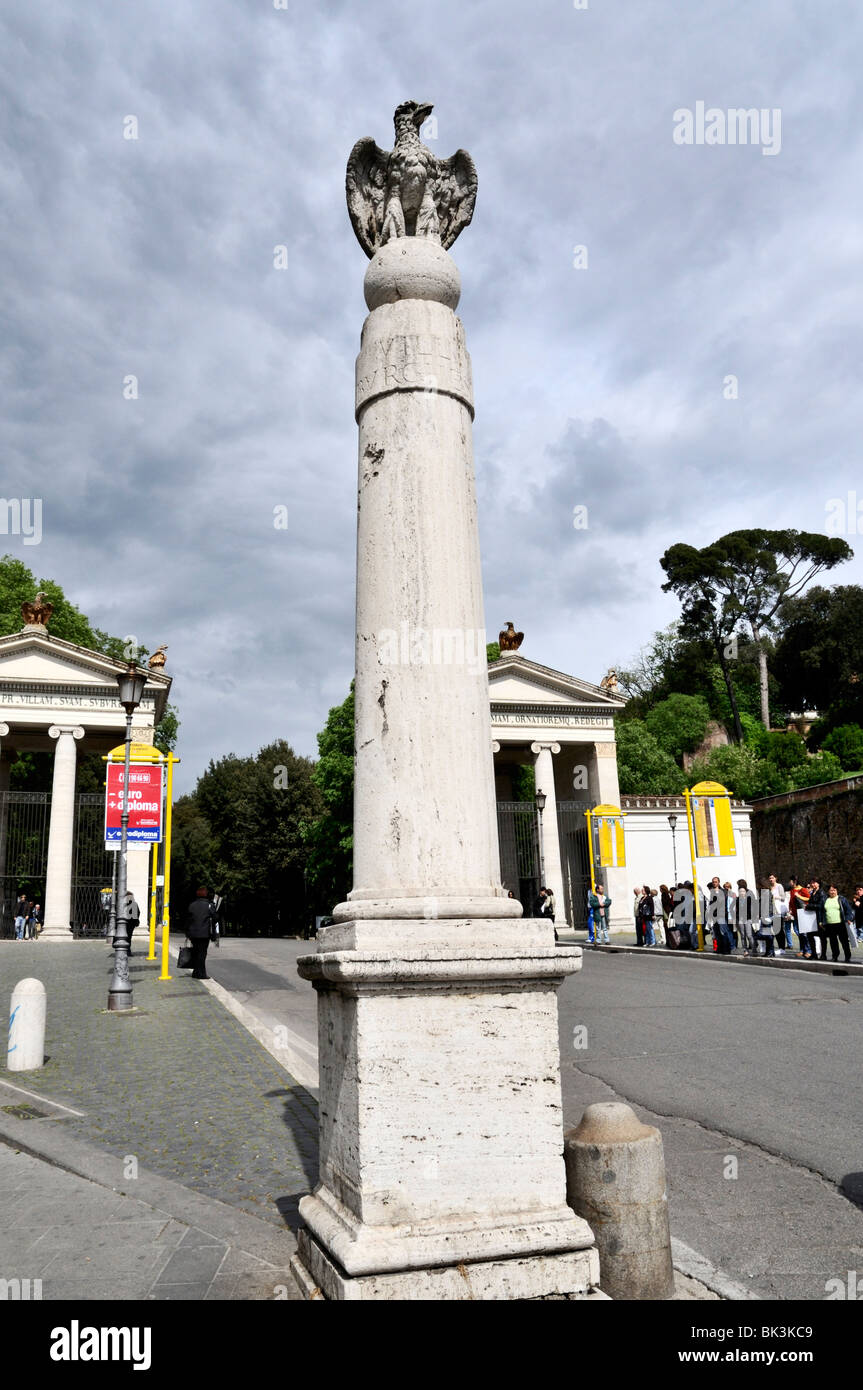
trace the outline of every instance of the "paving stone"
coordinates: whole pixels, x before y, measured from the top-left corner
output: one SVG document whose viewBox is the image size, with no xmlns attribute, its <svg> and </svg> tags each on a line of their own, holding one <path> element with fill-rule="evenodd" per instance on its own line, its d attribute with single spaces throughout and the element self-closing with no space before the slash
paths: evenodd
<svg viewBox="0 0 863 1390">
<path fill-rule="evenodd" d="M 65 951 L 38 942 L 16 946 L 15 971 L 2 970 L 0 1010 L 6 1010 L 16 979 L 30 973 L 43 981 L 47 992 L 46 1066 L 26 1076 L 26 1088 L 85 1112 L 82 1118 L 31 1122 L 59 1124 L 118 1157 L 117 1182 L 124 1181 L 124 1162 L 133 1156 L 141 1167 L 172 1178 L 204 1194 L 242 1208 L 281 1227 L 285 1213 L 295 1225 L 297 1199 L 314 1185 L 317 1160 L 317 1112 L 314 1100 L 302 1087 L 296 1086 L 257 1041 L 197 982 L 183 975 L 160 985 L 158 965 L 135 959 L 134 990 L 138 1014 L 128 1017 L 105 1012 L 112 957 L 101 942 L 81 942 Z M 0 1077 L 15 1083 L 17 1077 L 0 1068 Z M 43 1224 L 53 1225 L 57 1214 L 51 1211 Z"/>
</svg>

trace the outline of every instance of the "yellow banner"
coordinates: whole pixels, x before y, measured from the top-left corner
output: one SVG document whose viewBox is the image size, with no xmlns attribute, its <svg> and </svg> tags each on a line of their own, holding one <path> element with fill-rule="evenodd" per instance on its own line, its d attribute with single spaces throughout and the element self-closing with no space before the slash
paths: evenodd
<svg viewBox="0 0 863 1390">
<path fill-rule="evenodd" d="M 734 856 L 736 852 L 732 821 L 730 800 L 728 795 L 715 797 L 711 796 L 692 797 L 692 810 L 696 847 L 696 856 L 700 858 Z"/>
<path fill-rule="evenodd" d="M 625 867 L 624 833 L 621 815 L 605 815 L 594 812 L 592 820 L 594 839 L 594 855 L 597 868 L 614 868 Z"/>
</svg>

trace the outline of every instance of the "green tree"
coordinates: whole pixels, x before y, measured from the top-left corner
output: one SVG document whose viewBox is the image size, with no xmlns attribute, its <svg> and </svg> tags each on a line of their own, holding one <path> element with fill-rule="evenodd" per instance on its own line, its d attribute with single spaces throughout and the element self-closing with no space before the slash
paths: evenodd
<svg viewBox="0 0 863 1390">
<path fill-rule="evenodd" d="M 815 586 L 804 595 L 786 602 L 781 609 L 782 634 L 777 643 L 773 663 L 787 708 L 801 712 L 811 708 L 820 711 L 822 717 L 810 738 L 810 746 L 817 746 L 831 729 L 846 723 L 863 724 L 863 647 L 859 635 L 863 630 L 863 586 L 849 585 L 830 588 Z"/>
<path fill-rule="evenodd" d="M 679 793 L 685 785 L 684 775 L 669 753 L 662 749 L 642 720 L 634 719 L 619 722 L 616 727 L 618 774 L 621 795 L 667 795 Z"/>
<path fill-rule="evenodd" d="M 692 753 L 704 739 L 710 716 L 709 704 L 702 696 L 674 693 L 656 705 L 646 716 L 645 723 L 648 730 L 654 737 L 661 748 L 680 763 L 684 753 Z"/>
<path fill-rule="evenodd" d="M 322 810 L 321 794 L 313 779 L 312 760 L 298 756 L 283 739 L 262 748 L 254 758 L 240 758 L 232 754 L 212 762 L 199 780 L 194 794 L 197 808 L 207 823 L 213 846 L 209 885 L 225 896 L 227 920 L 241 923 L 246 929 L 264 933 L 302 930 L 308 914 L 305 873 L 307 854 L 303 834 L 306 823 L 315 820 Z"/>
<path fill-rule="evenodd" d="M 765 759 L 760 758 L 754 748 L 742 744 L 718 747 L 711 750 L 707 757 L 696 760 L 687 773 L 687 785 L 692 786 L 701 781 L 715 781 L 728 788 L 734 798 L 748 799 L 777 794 L 788 789 L 788 776 Z"/>
<path fill-rule="evenodd" d="M 772 531 L 761 528 L 729 533 L 702 549 L 678 543 L 667 550 L 659 562 L 669 577 L 662 590 L 675 592 L 682 603 L 681 633 L 711 643 L 722 672 L 729 701 L 736 742 L 743 742 L 737 695 L 729 664 L 738 657 L 739 627 L 747 625 L 755 649 L 759 671 L 759 705 L 762 724 L 770 728 L 770 690 L 768 676 L 768 643 L 782 607 L 795 599 L 816 575 L 848 559 L 853 552 L 844 540 L 789 529 Z"/>
<path fill-rule="evenodd" d="M 747 623 L 758 654 L 760 681 L 760 715 L 765 728 L 770 729 L 767 640 L 782 605 L 800 595 L 817 575 L 852 557 L 853 552 L 846 541 L 819 533 L 799 532 L 793 529 L 773 530 L 755 528 L 728 533 L 707 549 L 723 558 L 722 573 L 727 592 L 739 614 Z"/>
<path fill-rule="evenodd" d="M 846 724 L 835 727 L 823 740 L 822 748 L 836 756 L 845 772 L 863 770 L 863 728 L 858 724 Z"/>
<path fill-rule="evenodd" d="M 711 648 L 718 663 L 728 698 L 735 740 L 741 744 L 743 737 L 737 698 L 730 672 L 730 664 L 734 654 L 733 638 L 740 620 L 739 608 L 727 589 L 726 566 L 722 554 L 711 546 L 701 550 L 686 544 L 678 543 L 669 548 L 659 561 L 668 578 L 662 589 L 675 593 L 681 603 L 680 633 L 683 637 Z"/>
<path fill-rule="evenodd" d="M 790 785 L 792 789 L 804 788 L 838 780 L 842 777 L 842 767 L 837 757 L 831 752 L 824 750 L 808 757 L 805 762 L 791 771 L 790 778 Z"/>
<path fill-rule="evenodd" d="M 798 732 L 769 731 L 761 742 L 760 754 L 780 772 L 789 772 L 805 763 L 807 758 L 806 744 Z"/>
<path fill-rule="evenodd" d="M 324 729 L 318 735 L 319 758 L 312 776 L 322 798 L 322 812 L 304 825 L 303 834 L 308 853 L 308 877 L 316 906 L 328 914 L 336 903 L 345 899 L 352 886 L 353 863 L 354 721 L 354 682 L 343 704 L 330 709 Z"/>
</svg>

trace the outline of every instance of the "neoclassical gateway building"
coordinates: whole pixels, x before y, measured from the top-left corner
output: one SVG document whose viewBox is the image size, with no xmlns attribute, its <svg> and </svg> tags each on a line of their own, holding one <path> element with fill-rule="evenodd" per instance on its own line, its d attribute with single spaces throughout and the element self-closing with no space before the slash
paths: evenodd
<svg viewBox="0 0 863 1390">
<path fill-rule="evenodd" d="M 8 936 L 17 893 L 21 891 L 44 907 L 43 939 L 67 940 L 105 930 L 98 892 L 112 883 L 113 855 L 104 849 L 104 793 L 76 790 L 76 768 L 83 753 L 105 755 L 124 741 L 126 714 L 119 701 L 117 678 L 128 664 L 50 635 L 46 621 L 26 621 L 33 616 L 33 604 L 24 604 L 25 623 L 21 631 L 0 638 L 0 934 Z M 134 715 L 133 741 L 150 744 L 165 709 L 172 680 L 160 670 L 149 670 L 142 700 Z M 10 790 L 10 768 L 21 753 L 50 753 L 53 758 L 52 791 Z M 128 851 L 128 881 L 145 917 L 148 900 L 148 847 Z"/>
<path fill-rule="evenodd" d="M 597 873 L 612 901 L 612 928 L 632 929 L 634 886 L 647 884 L 653 889 L 692 877 L 684 797 L 621 796 L 618 785 L 614 716 L 626 704 L 613 689 L 601 687 L 530 661 L 517 651 L 505 651 L 488 669 L 502 882 L 530 912 L 542 882 L 555 892 L 558 924 L 563 920 L 577 930 L 585 929 L 590 871 L 586 811 L 600 805 L 619 806 L 624 813 L 626 867 L 602 869 Z M 734 799 L 732 809 L 736 855 L 698 860 L 698 882 L 707 882 L 715 874 L 735 882 L 742 877 L 754 887 L 749 807 Z M 535 790 L 526 799 L 520 768 L 533 766 Z"/>
</svg>

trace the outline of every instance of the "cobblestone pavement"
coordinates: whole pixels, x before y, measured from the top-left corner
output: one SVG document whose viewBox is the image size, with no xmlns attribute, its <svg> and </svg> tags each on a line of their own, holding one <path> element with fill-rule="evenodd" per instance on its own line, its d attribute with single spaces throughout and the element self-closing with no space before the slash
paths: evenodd
<svg viewBox="0 0 863 1390">
<path fill-rule="evenodd" d="M 56 944 L 0 942 L 0 1008 L 8 1019 L 10 995 L 18 980 L 33 975 L 44 983 L 47 993 L 46 1064 L 41 1070 L 24 1074 L 0 1070 L 0 1077 L 84 1113 L 57 1123 L 117 1157 L 119 1178 L 128 1161 L 279 1225 L 296 1225 L 297 1201 L 315 1184 L 317 1168 L 317 1115 L 315 1102 L 201 985 L 179 970 L 171 981 L 158 982 L 158 963 L 147 963 L 139 947 L 130 963 L 137 1012 L 126 1015 L 105 1012 L 112 957 L 104 941 Z"/>
</svg>

